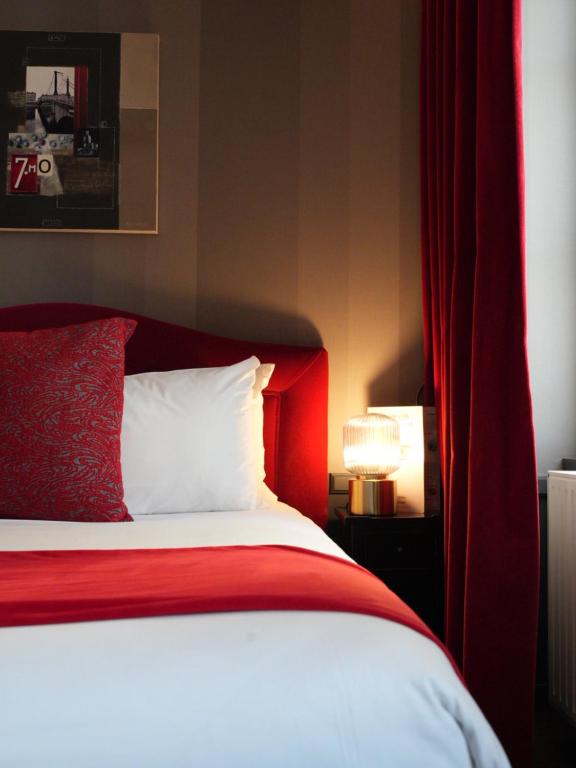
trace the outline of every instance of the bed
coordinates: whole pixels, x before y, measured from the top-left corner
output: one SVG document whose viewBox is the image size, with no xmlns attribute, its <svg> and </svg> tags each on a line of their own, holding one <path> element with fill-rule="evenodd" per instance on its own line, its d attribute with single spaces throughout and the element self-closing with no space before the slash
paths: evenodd
<svg viewBox="0 0 576 768">
<path fill-rule="evenodd" d="M 33 389 L 4 375 L 20 365 L 20 352 L 32 339 L 44 360 L 35 377 L 50 376 L 60 337 L 70 329 L 97 327 L 109 353 L 114 333 L 124 333 L 125 363 L 120 441 L 124 496 L 109 513 L 112 481 L 105 484 L 108 521 L 76 516 L 87 461 L 67 495 L 59 487 L 58 504 L 75 508 L 72 517 L 53 519 L 40 509 L 59 474 L 52 470 L 37 481 L 27 452 L 4 449 L 3 497 L 0 501 L 0 717 L 0 764 L 12 767 L 181 766 L 249 768 L 419 766 L 508 766 L 503 750 L 439 643 L 382 584 L 358 567 L 322 530 L 326 520 L 327 359 L 325 350 L 229 340 L 109 308 L 70 304 L 46 304 L 0 309 L 4 443 L 27 446 L 52 462 L 59 425 L 54 403 L 43 401 L 35 378 Z M 207 423 L 199 445 L 193 487 L 179 466 L 189 448 L 178 433 L 185 418 L 173 403 L 179 387 L 188 387 L 195 375 L 204 398 L 191 423 Z M 17 415 L 21 396 L 42 407 L 42 429 L 23 439 Z M 173 423 L 160 440 L 164 418 L 145 399 L 160 392 Z M 227 397 L 244 427 L 228 433 Z M 96 452 L 91 430 L 102 426 L 83 421 L 83 442 Z M 220 471 L 199 503 L 198 489 L 214 469 Z M 262 438 L 263 446 L 245 448 L 245 430 Z M 87 367 L 73 358 L 63 383 Z M 96 385 L 75 387 L 92 404 Z M 243 484 L 257 470 L 255 497 Z M 210 447 L 217 419 L 222 419 L 215 451 Z M 89 573 L 90 582 L 72 583 L 75 573 Z M 380 600 L 392 600 L 390 613 L 382 614 Z M 249 470 L 234 474 L 250 452 Z M 213 464 L 229 454 L 225 471 Z M 157 592 L 164 580 L 172 592 Z M 52 336 L 33 335 L 46 328 Z M 237 388 L 244 387 L 241 408 Z"/>
</svg>

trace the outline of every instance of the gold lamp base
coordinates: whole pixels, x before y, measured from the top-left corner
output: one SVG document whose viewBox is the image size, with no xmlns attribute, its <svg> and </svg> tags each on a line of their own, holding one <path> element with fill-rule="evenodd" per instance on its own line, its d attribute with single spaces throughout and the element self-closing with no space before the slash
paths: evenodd
<svg viewBox="0 0 576 768">
<path fill-rule="evenodd" d="M 357 478 L 349 480 L 349 510 L 351 515 L 382 516 L 392 516 L 396 514 L 396 481 L 384 478 Z"/>
</svg>

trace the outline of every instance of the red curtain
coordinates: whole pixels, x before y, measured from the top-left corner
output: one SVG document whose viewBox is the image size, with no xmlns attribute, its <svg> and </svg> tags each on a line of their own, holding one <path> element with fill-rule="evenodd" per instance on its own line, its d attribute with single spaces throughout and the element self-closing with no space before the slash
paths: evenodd
<svg viewBox="0 0 576 768">
<path fill-rule="evenodd" d="M 422 0 L 421 159 L 423 279 L 427 399 L 437 405 L 445 502 L 446 642 L 461 668 L 470 690 L 502 740 L 514 766 L 530 765 L 538 598 L 538 539 L 537 484 L 526 349 L 521 61 L 521 0 Z"/>
</svg>

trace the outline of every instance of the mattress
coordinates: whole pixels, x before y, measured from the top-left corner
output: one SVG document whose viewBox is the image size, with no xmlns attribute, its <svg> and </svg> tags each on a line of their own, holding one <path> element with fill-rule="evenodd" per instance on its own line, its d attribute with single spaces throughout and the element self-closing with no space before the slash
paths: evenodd
<svg viewBox="0 0 576 768">
<path fill-rule="evenodd" d="M 15 768 L 120 767 L 277 768 L 416 767 L 508 766 L 508 762 L 496 737 L 439 646 L 411 629 L 381 618 L 336 612 L 285 611 L 248 611 L 7 628 L 0 632 L 0 764 Z M 279 502 L 258 510 L 136 516 L 133 523 L 111 524 L 0 520 L 0 550 L 165 548 L 271 544 L 301 547 L 349 559 L 313 522 Z"/>
</svg>

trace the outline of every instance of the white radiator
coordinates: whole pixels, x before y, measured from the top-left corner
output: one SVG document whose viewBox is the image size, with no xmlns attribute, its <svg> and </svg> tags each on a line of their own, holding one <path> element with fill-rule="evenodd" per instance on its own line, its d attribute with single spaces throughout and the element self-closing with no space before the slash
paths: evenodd
<svg viewBox="0 0 576 768">
<path fill-rule="evenodd" d="M 576 471 L 551 471 L 548 475 L 548 602 L 549 692 L 551 704 L 576 723 Z"/>
</svg>

